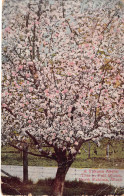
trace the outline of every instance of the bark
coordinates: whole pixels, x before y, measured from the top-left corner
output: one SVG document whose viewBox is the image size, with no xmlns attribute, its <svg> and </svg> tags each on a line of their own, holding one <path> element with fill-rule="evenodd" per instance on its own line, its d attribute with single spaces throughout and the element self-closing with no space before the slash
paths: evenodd
<svg viewBox="0 0 124 196">
<path fill-rule="evenodd" d="M 28 180 L 28 152 L 27 152 L 28 150 L 28 146 L 27 145 L 22 148 L 24 148 L 23 151 L 23 181 L 25 184 Z"/>
<path fill-rule="evenodd" d="M 109 144 L 107 144 L 106 151 L 106 155 L 108 159 L 109 157 Z"/>
<path fill-rule="evenodd" d="M 62 150 L 55 147 L 54 148 L 55 152 L 57 157 L 58 167 L 56 175 L 53 186 L 53 190 L 52 195 L 55 196 L 62 196 L 63 194 L 64 187 L 65 177 L 70 167 L 74 160 L 73 158 L 74 158 L 71 154 L 67 155 L 66 152 L 66 150 L 62 151 Z"/>
<path fill-rule="evenodd" d="M 54 181 L 53 188 L 53 196 L 62 196 L 63 194 L 64 187 L 65 177 L 67 172 L 69 168 L 69 166 L 63 165 L 59 165 L 57 170 L 56 177 Z"/>
</svg>

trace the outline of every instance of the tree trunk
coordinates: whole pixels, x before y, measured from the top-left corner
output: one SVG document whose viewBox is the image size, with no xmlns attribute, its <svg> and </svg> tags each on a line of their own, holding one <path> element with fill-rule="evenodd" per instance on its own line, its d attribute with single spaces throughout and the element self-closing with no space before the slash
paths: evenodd
<svg viewBox="0 0 124 196">
<path fill-rule="evenodd" d="M 23 181 L 24 183 L 28 181 L 28 151 L 27 153 L 28 149 L 28 147 L 26 144 L 23 148 Z"/>
<path fill-rule="evenodd" d="M 109 144 L 107 144 L 106 151 L 106 155 L 108 159 L 109 157 Z"/>
<path fill-rule="evenodd" d="M 63 194 L 64 187 L 65 177 L 67 172 L 69 168 L 69 165 L 68 167 L 64 165 L 59 165 L 57 170 L 56 177 L 54 181 L 53 190 L 53 196 L 62 196 Z"/>
</svg>

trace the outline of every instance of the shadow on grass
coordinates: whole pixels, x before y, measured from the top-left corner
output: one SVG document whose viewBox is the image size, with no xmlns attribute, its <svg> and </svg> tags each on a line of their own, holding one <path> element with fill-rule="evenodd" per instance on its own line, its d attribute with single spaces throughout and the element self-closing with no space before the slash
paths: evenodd
<svg viewBox="0 0 124 196">
<path fill-rule="evenodd" d="M 28 195 L 30 192 L 33 196 L 42 195 L 52 195 L 53 179 L 50 179 L 40 180 L 35 184 L 34 185 L 32 181 L 28 181 L 27 183 L 23 183 L 19 178 L 15 177 L 10 178 L 6 177 L 2 177 L 2 191 L 3 195 Z M 66 181 L 65 184 L 64 192 L 63 196 L 71 196 L 92 195 L 96 196 L 111 195 L 120 195 L 124 194 L 124 189 L 120 188 L 118 188 L 118 189 L 112 186 L 104 184 L 99 184 L 87 183 L 80 181 L 79 182 L 77 181 L 69 182 L 71 181 Z"/>
</svg>

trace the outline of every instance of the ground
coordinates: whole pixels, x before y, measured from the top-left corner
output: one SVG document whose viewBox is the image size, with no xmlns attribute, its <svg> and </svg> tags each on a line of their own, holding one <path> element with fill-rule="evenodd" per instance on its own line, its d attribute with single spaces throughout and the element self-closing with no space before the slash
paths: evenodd
<svg viewBox="0 0 124 196">
<path fill-rule="evenodd" d="M 24 184 L 17 178 L 11 178 L 3 177 L 2 180 L 2 190 L 3 194 L 12 194 L 16 195 L 25 194 L 25 195 L 30 193 L 34 195 L 51 195 L 53 181 L 52 179 L 44 180 L 40 180 L 37 184 L 33 184 L 31 181 L 26 184 Z M 97 195 L 95 196 L 101 195 L 99 196 L 108 195 L 121 195 L 124 193 L 124 189 L 120 188 L 118 188 L 118 189 L 112 186 L 103 184 L 98 184 L 79 182 L 75 181 L 71 182 L 67 182 L 69 181 L 65 182 L 64 195 L 62 196 L 78 195 L 78 196 L 83 194 L 86 195 Z"/>
</svg>

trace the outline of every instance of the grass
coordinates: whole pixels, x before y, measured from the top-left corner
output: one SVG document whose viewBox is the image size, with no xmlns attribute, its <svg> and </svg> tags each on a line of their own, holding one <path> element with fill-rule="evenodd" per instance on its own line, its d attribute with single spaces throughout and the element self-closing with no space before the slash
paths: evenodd
<svg viewBox="0 0 124 196">
<path fill-rule="evenodd" d="M 35 184 L 34 184 L 31 182 L 25 183 L 25 184 L 21 182 L 19 178 L 15 177 L 11 178 L 6 177 L 2 177 L 2 190 L 3 194 L 10 195 L 19 195 L 23 194 L 26 195 L 30 193 L 34 196 L 37 195 L 51 195 L 52 193 L 53 181 L 52 179 L 40 180 Z M 97 184 L 74 181 L 72 182 L 66 181 L 65 184 L 64 192 L 63 196 L 77 195 L 79 196 L 84 194 L 85 195 L 93 195 L 97 196 L 110 195 L 121 195 L 124 193 L 124 189 L 120 188 L 118 188 L 118 189 L 112 186 L 104 184 Z"/>
<path fill-rule="evenodd" d="M 91 145 L 90 154 L 90 158 L 88 158 L 88 152 L 89 144 L 87 143 L 84 144 L 81 149 L 81 153 L 77 155 L 76 159 L 72 165 L 72 167 L 79 168 L 109 168 L 124 169 L 124 141 L 122 140 L 114 140 L 110 141 L 109 139 L 105 139 L 101 141 L 101 145 L 99 148 L 95 143 L 91 142 L 90 147 Z M 4 165 L 23 165 L 22 158 L 22 153 L 19 152 L 15 149 L 9 146 L 5 146 L 3 147 L 2 148 L 1 159 L 1 163 Z M 57 166 L 56 162 L 55 161 L 40 157 L 35 157 L 31 155 L 28 155 L 28 162 L 29 166 L 36 166 L 53 167 Z M 109 146 L 109 157 L 106 157 L 106 147 L 109 141 L 110 145 Z"/>
</svg>

